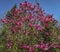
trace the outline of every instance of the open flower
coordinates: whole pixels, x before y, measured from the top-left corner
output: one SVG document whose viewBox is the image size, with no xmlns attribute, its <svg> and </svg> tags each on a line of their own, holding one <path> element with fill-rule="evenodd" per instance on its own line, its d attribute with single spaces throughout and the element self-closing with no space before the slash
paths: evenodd
<svg viewBox="0 0 60 52">
<path fill-rule="evenodd" d="M 31 23 L 28 24 L 30 28 L 33 28 L 35 26 Z"/>
<path fill-rule="evenodd" d="M 11 42 L 7 42 L 9 43 L 6 43 L 6 47 L 8 48 L 12 48 L 12 44 L 13 45 Z"/>
<path fill-rule="evenodd" d="M 22 48 L 28 50 L 30 49 L 30 46 L 28 45 L 23 44 L 21 47 Z"/>
<path fill-rule="evenodd" d="M 41 32 L 42 32 L 43 28 L 39 25 L 37 23 L 36 28 L 37 30 Z"/>
<path fill-rule="evenodd" d="M 5 18 L 4 17 L 1 21 L 6 24 L 8 24 L 9 21 Z"/>
</svg>

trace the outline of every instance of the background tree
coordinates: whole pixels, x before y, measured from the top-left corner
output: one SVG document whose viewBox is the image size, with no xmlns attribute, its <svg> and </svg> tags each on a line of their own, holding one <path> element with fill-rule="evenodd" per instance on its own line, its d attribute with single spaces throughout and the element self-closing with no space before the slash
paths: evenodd
<svg viewBox="0 0 60 52">
<path fill-rule="evenodd" d="M 2 51 L 9 52 L 59 52 L 60 50 L 59 51 L 60 47 L 60 40 L 59 42 L 60 35 L 59 37 L 60 33 L 58 33 L 59 29 L 57 32 L 57 28 L 58 29 L 56 25 L 57 25 L 57 21 L 54 19 L 53 15 L 46 15 L 46 14 L 39 5 L 39 3 L 37 3 L 33 5 L 30 3 L 26 1 L 22 3 L 20 3 L 20 8 L 18 9 L 16 5 L 9 11 L 8 11 L 6 16 L 4 16 L 6 17 L 2 19 L 3 25 L 2 30 L 2 34 L 4 37 L 4 50 Z"/>
</svg>

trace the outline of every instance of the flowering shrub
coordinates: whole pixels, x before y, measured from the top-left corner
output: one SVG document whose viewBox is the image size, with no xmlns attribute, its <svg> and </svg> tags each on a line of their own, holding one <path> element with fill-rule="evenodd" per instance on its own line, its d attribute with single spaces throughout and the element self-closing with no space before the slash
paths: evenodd
<svg viewBox="0 0 60 52">
<path fill-rule="evenodd" d="M 60 40 L 57 38 L 60 38 L 59 35 L 60 35 L 59 30 L 57 32 L 57 28 L 58 29 L 56 25 L 57 25 L 57 21 L 54 19 L 53 15 L 46 15 L 46 14 L 39 5 L 39 3 L 37 3 L 34 5 L 33 5 L 30 3 L 26 1 L 22 3 L 20 3 L 20 7 L 18 10 L 17 6 L 15 6 L 9 11 L 5 17 L 5 19 L 4 17 L 1 21 L 3 22 L 2 33 L 2 34 L 4 38 L 4 50 L 3 48 L 4 51 L 2 52 L 59 52 L 60 50 Z"/>
</svg>

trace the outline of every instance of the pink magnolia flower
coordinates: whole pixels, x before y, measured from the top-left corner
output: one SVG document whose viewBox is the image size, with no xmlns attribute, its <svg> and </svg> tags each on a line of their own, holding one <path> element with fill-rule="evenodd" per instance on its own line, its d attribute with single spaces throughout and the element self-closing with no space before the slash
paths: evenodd
<svg viewBox="0 0 60 52">
<path fill-rule="evenodd" d="M 19 29 L 14 26 L 12 26 L 11 31 L 13 33 L 17 32 L 18 30 Z"/>
<path fill-rule="evenodd" d="M 48 50 L 49 48 L 48 44 L 45 44 L 44 49 L 44 50 Z"/>
<path fill-rule="evenodd" d="M 5 18 L 4 17 L 1 21 L 6 24 L 8 24 L 9 21 Z"/>
<path fill-rule="evenodd" d="M 42 41 L 41 43 L 40 41 L 39 48 L 43 49 L 45 45 Z"/>
<path fill-rule="evenodd" d="M 16 8 L 14 12 L 15 14 L 19 12 L 20 11 Z"/>
<path fill-rule="evenodd" d="M 37 48 L 41 49 L 45 51 L 49 49 L 49 44 L 48 43 L 40 42 L 40 44 L 34 46 Z"/>
<path fill-rule="evenodd" d="M 30 48 L 30 46 L 28 45 L 24 45 L 24 44 L 20 47 L 27 50 L 31 49 Z"/>
<path fill-rule="evenodd" d="M 13 45 L 11 42 L 7 42 L 9 43 L 6 43 L 6 47 L 8 48 L 12 48 L 12 44 Z"/>
<path fill-rule="evenodd" d="M 34 47 L 30 47 L 29 52 L 34 52 Z"/>
<path fill-rule="evenodd" d="M 25 18 L 28 22 L 32 20 L 31 19 L 33 18 L 33 15 L 31 13 L 30 15 L 25 17 Z"/>
<path fill-rule="evenodd" d="M 56 45 L 55 46 L 55 47 L 60 49 L 60 45 L 58 44 Z"/>
<path fill-rule="evenodd" d="M 22 26 L 23 24 L 23 22 L 17 22 L 16 23 L 18 26 Z"/>
<path fill-rule="evenodd" d="M 49 22 L 49 18 L 47 17 L 45 17 L 44 22 Z"/>
<path fill-rule="evenodd" d="M 38 31 L 42 31 L 44 29 L 39 25 L 37 23 L 36 28 Z"/>
<path fill-rule="evenodd" d="M 25 0 L 25 5 L 28 9 L 31 5 L 32 4 L 26 1 Z"/>
<path fill-rule="evenodd" d="M 31 23 L 28 24 L 30 28 L 33 28 L 35 26 Z"/>
<path fill-rule="evenodd" d="M 50 15 L 49 15 L 44 18 L 44 22 L 49 23 L 54 21 L 54 18 Z"/>
<path fill-rule="evenodd" d="M 30 52 L 34 52 L 34 47 L 29 45 L 22 45 L 21 48 L 25 49 Z"/>
<path fill-rule="evenodd" d="M 44 27 L 49 28 L 50 28 L 50 24 L 48 23 L 44 23 Z"/>
<path fill-rule="evenodd" d="M 20 7 L 23 9 L 25 9 L 26 8 L 25 3 L 20 3 Z"/>
<path fill-rule="evenodd" d="M 30 20 L 29 16 L 27 16 L 25 17 L 28 22 Z"/>
<path fill-rule="evenodd" d="M 9 22 L 14 24 L 15 23 L 14 19 L 10 19 Z"/>
<path fill-rule="evenodd" d="M 60 44 L 57 42 L 56 42 L 53 47 L 55 48 L 59 48 L 60 50 Z"/>
<path fill-rule="evenodd" d="M 33 10 L 34 10 L 35 7 L 31 5 L 30 7 L 32 11 Z"/>
<path fill-rule="evenodd" d="M 24 22 L 24 18 L 22 17 L 21 16 L 19 20 L 23 22 Z"/>
</svg>

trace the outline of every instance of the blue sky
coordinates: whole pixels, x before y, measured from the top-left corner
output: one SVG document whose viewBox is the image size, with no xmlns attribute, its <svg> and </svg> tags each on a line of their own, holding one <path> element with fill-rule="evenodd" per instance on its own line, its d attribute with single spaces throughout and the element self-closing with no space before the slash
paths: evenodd
<svg viewBox="0 0 60 52">
<path fill-rule="evenodd" d="M 60 20 L 60 0 L 36 0 L 40 3 L 40 7 L 41 6 L 43 10 L 45 10 L 46 13 L 50 14 L 54 14 L 55 20 L 56 18 L 59 22 Z M 11 9 L 14 5 L 15 4 L 19 5 L 19 3 L 24 1 L 26 0 L 0 0 L 0 19 L 4 17 L 5 16 L 7 11 Z M 35 2 L 35 0 L 27 0 L 30 2 L 34 4 Z"/>
</svg>

